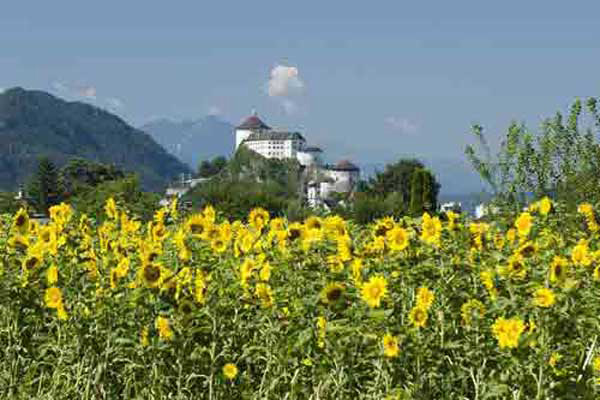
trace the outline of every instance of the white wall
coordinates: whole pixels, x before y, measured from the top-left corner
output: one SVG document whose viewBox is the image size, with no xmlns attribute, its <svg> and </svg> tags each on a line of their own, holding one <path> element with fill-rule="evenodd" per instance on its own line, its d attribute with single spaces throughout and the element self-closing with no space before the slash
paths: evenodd
<svg viewBox="0 0 600 400">
<path fill-rule="evenodd" d="M 236 141 L 236 145 L 235 149 L 237 150 L 242 141 L 246 139 L 252 132 L 252 131 L 244 129 L 236 129 L 235 131 Z"/>
</svg>

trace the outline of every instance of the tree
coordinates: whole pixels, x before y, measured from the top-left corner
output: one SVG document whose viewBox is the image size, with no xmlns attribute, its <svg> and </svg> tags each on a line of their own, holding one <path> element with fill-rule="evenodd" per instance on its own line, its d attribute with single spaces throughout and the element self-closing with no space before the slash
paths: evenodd
<svg viewBox="0 0 600 400">
<path fill-rule="evenodd" d="M 384 196 L 392 192 L 398 192 L 402 194 L 402 199 L 405 204 L 409 204 L 411 193 L 411 183 L 414 171 L 425 168 L 424 164 L 420 161 L 415 159 L 402 159 L 394 163 L 386 165 L 383 172 L 377 172 L 374 177 L 369 180 L 370 193 Z"/>
<path fill-rule="evenodd" d="M 212 161 L 207 160 L 203 160 L 200 164 L 198 168 L 198 176 L 205 178 L 213 176 L 221 172 L 227 165 L 227 160 L 224 156 L 219 156 L 212 159 Z"/>
<path fill-rule="evenodd" d="M 19 204 L 15 198 L 16 194 L 12 192 L 0 192 L 0 215 L 5 214 L 14 214 L 19 208 Z"/>
<path fill-rule="evenodd" d="M 47 157 L 42 157 L 39 160 L 36 172 L 27 185 L 27 194 L 33 206 L 38 212 L 47 213 L 50 206 L 57 204 L 61 201 L 61 190 L 59 187 L 58 171 L 54 163 Z"/>
<path fill-rule="evenodd" d="M 600 131 L 600 115 L 597 109 L 597 99 L 591 98 L 585 102 L 585 110 L 581 100 L 576 99 L 572 105 L 566 122 L 560 112 L 553 117 L 544 120 L 540 132 L 536 133 L 529 130 L 525 125 L 514 122 L 510 124 L 497 154 L 492 156 L 490 148 L 484 135 L 482 126 L 474 124 L 472 131 L 476 138 L 480 155 L 476 151 L 475 146 L 466 146 L 465 153 L 473 167 L 492 190 L 497 205 L 509 207 L 516 211 L 521 209 L 531 195 L 536 197 L 549 196 L 573 206 L 584 201 L 596 202 L 600 200 L 600 146 L 596 138 Z M 582 117 L 586 112 L 590 126 L 581 126 Z"/>
<path fill-rule="evenodd" d="M 388 214 L 400 216 L 408 212 L 413 215 L 419 215 L 425 210 L 433 213 L 436 209 L 440 186 L 432 172 L 427 169 L 421 161 L 414 159 L 402 159 L 394 163 L 386 165 L 384 171 L 376 173 L 374 177 L 370 179 L 365 192 L 389 205 Z"/>
<path fill-rule="evenodd" d="M 110 165 L 90 161 L 79 158 L 73 158 L 60 170 L 60 177 L 61 185 L 64 191 L 64 196 L 66 200 L 71 196 L 75 196 L 100 184 L 109 181 L 113 181 L 122 179 L 126 177 L 126 173 L 111 163 Z"/>
<path fill-rule="evenodd" d="M 410 213 L 413 215 L 420 215 L 423 210 L 423 187 L 424 185 L 422 169 L 415 169 L 412 174 L 411 186 L 410 209 Z"/>
<path fill-rule="evenodd" d="M 91 186 L 86 190 L 77 193 L 69 200 L 72 206 L 79 212 L 84 213 L 96 220 L 99 221 L 104 219 L 104 207 L 108 199 L 112 197 L 120 206 L 125 208 L 131 215 L 139 218 L 143 221 L 151 220 L 154 213 L 158 207 L 159 195 L 149 192 L 142 191 L 140 186 L 139 179 L 136 175 L 128 175 L 127 177 L 117 180 L 110 180 L 100 183 L 96 186 Z"/>
</svg>

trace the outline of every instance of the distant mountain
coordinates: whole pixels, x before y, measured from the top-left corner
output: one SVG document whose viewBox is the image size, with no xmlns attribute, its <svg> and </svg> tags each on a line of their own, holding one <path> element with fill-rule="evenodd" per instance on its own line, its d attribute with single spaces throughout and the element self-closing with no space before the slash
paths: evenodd
<svg viewBox="0 0 600 400">
<path fill-rule="evenodd" d="M 73 157 L 80 157 L 98 162 L 115 164 L 125 170 L 139 173 L 143 187 L 150 190 L 161 190 L 168 181 L 182 173 L 191 172 L 187 166 L 168 153 L 147 134 L 130 126 L 120 118 L 95 106 L 80 102 L 68 102 L 42 91 L 25 90 L 21 88 L 13 88 L 0 93 L 0 188 L 10 190 L 23 183 L 34 170 L 41 155 L 47 156 L 60 166 Z"/>
<path fill-rule="evenodd" d="M 214 116 L 209 116 L 193 121 L 183 121 L 179 122 L 166 119 L 160 119 L 146 124 L 140 128 L 149 134 L 168 151 L 194 169 L 196 169 L 200 161 L 221 155 L 228 156 L 233 152 L 235 143 L 233 131 L 233 125 Z"/>
</svg>

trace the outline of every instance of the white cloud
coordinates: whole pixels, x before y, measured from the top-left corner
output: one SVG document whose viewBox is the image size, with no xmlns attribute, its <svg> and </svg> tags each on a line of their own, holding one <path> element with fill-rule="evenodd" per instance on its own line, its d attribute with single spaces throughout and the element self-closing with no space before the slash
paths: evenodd
<svg viewBox="0 0 600 400">
<path fill-rule="evenodd" d="M 269 96 L 274 97 L 296 95 L 301 93 L 305 86 L 299 75 L 298 67 L 280 65 L 276 65 L 270 72 L 270 78 L 268 82 L 268 92 Z"/>
<path fill-rule="evenodd" d="M 266 88 L 267 94 L 272 98 L 279 102 L 285 114 L 289 115 L 296 114 L 300 109 L 297 99 L 304 93 L 305 87 L 305 83 L 300 77 L 298 68 L 294 66 L 289 66 L 278 64 L 270 70 L 270 78 L 267 83 Z"/>
<path fill-rule="evenodd" d="M 79 95 L 85 98 L 96 99 L 96 88 L 91 86 L 81 86 L 83 87 L 79 87 Z"/>
<path fill-rule="evenodd" d="M 0 87 L 0 94 L 4 93 L 5 89 L 5 88 Z"/>
<path fill-rule="evenodd" d="M 88 99 L 96 99 L 97 91 L 95 87 L 88 85 L 83 85 L 64 82 L 58 81 L 54 81 L 51 85 L 53 89 L 64 94 L 75 97 L 80 97 Z"/>
<path fill-rule="evenodd" d="M 393 130 L 400 133 L 410 135 L 415 135 L 418 131 L 418 127 L 415 123 L 408 119 L 403 117 L 393 116 L 385 118 L 385 123 Z"/>
</svg>

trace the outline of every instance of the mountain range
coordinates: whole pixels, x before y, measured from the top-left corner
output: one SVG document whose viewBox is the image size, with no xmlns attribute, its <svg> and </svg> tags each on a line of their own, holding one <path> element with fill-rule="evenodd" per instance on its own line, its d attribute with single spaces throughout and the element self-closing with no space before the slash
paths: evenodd
<svg viewBox="0 0 600 400">
<path fill-rule="evenodd" d="M 126 171 L 138 173 L 143 187 L 148 190 L 162 190 L 169 181 L 182 173 L 192 172 L 188 166 L 166 151 L 148 134 L 129 125 L 119 117 L 104 110 L 83 102 L 69 102 L 42 91 L 24 89 L 18 87 L 7 90 L 0 94 L 0 189 L 13 190 L 30 176 L 35 169 L 40 156 L 46 156 L 59 166 L 65 164 L 69 159 L 77 157 L 118 166 Z"/>
<path fill-rule="evenodd" d="M 232 153 L 235 143 L 233 131 L 234 126 L 216 116 L 210 115 L 197 120 L 175 121 L 167 119 L 159 119 L 146 124 L 139 128 L 148 133 L 171 154 L 184 162 L 192 168 L 196 169 L 200 161 L 212 158 L 219 155 L 228 156 Z"/>
</svg>

